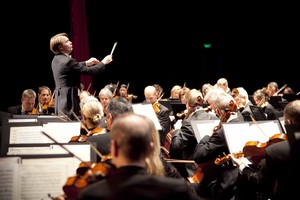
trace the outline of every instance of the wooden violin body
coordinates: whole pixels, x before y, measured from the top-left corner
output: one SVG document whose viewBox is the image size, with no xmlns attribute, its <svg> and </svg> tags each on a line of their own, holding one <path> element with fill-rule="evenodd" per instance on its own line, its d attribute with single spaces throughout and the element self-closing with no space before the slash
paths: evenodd
<svg viewBox="0 0 300 200">
<path fill-rule="evenodd" d="M 77 198 L 79 192 L 89 185 L 103 179 L 104 178 L 110 173 L 111 173 L 114 168 L 114 166 L 107 162 L 102 162 L 98 163 L 87 163 L 87 166 L 84 166 L 85 170 L 81 170 L 81 173 L 78 173 L 74 176 L 69 177 L 63 187 L 63 190 L 67 197 L 72 200 Z"/>
</svg>

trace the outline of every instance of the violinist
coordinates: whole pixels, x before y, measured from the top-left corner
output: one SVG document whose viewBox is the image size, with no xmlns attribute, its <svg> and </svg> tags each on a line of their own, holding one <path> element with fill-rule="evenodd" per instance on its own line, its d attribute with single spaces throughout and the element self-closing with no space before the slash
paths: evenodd
<svg viewBox="0 0 300 200">
<path fill-rule="evenodd" d="M 236 102 L 237 107 L 243 116 L 245 122 L 246 121 L 252 121 L 250 116 L 252 113 L 250 107 L 250 105 L 253 105 L 249 98 L 248 93 L 243 87 L 232 88 L 232 95 L 234 99 Z"/>
<path fill-rule="evenodd" d="M 151 143 L 151 127 L 150 120 L 145 116 L 133 113 L 132 111 L 118 116 L 115 120 L 111 128 L 110 150 L 111 149 L 112 162 L 117 168 L 111 176 L 107 176 L 106 179 L 101 180 L 87 187 L 79 193 L 78 200 L 93 199 L 147 199 L 160 200 L 183 199 L 198 199 L 195 194 L 184 180 L 162 176 L 154 176 L 149 174 L 146 170 L 146 163 L 145 158 L 150 156 L 153 152 L 153 149 Z"/>
<path fill-rule="evenodd" d="M 155 112 L 162 129 L 160 130 L 159 130 L 161 142 L 161 145 L 163 145 L 165 141 L 165 138 L 167 134 L 171 129 L 171 124 L 170 113 L 171 111 L 165 106 L 159 103 L 159 99 L 163 96 L 158 96 L 159 94 L 155 87 L 153 85 L 149 85 L 144 88 L 145 103 L 151 103 Z"/>
<path fill-rule="evenodd" d="M 133 102 L 133 100 L 137 99 L 137 96 L 132 94 L 130 94 L 128 93 L 129 83 L 128 85 L 122 84 L 121 83 L 119 90 L 118 89 L 118 93 L 117 97 L 124 97 L 126 99 L 131 103 Z"/>
<path fill-rule="evenodd" d="M 26 89 L 22 92 L 21 103 L 20 105 L 12 106 L 11 106 L 7 108 L 7 112 L 13 114 L 39 114 L 38 110 L 34 107 L 36 102 L 36 97 L 37 99 L 36 92 L 32 89 Z"/>
<path fill-rule="evenodd" d="M 54 113 L 54 102 L 53 98 L 52 93 L 49 87 L 45 86 L 40 86 L 38 89 L 38 93 L 37 99 L 38 99 L 37 103 L 35 107 L 37 109 L 40 114 L 50 114 Z"/>
<path fill-rule="evenodd" d="M 191 122 L 194 120 L 217 120 L 219 119 L 215 114 L 207 113 L 202 106 L 203 100 L 202 93 L 198 90 L 193 88 L 185 93 L 186 107 L 188 111 L 186 118 L 182 121 L 178 120 L 175 125 L 175 129 L 173 134 L 171 138 L 171 142 L 169 152 L 170 150 L 170 158 L 175 159 L 187 160 L 191 160 L 197 141 Z M 194 163 L 174 163 L 181 175 L 185 178 L 192 176 L 195 172 L 197 168 Z"/>
<path fill-rule="evenodd" d="M 96 147 L 99 152 L 104 155 L 106 155 L 110 153 L 109 144 L 110 146 L 110 134 L 111 136 L 110 130 L 113 123 L 115 119 L 116 118 L 121 114 L 127 112 L 133 112 L 133 108 L 131 103 L 126 100 L 125 98 L 121 97 L 122 98 L 113 99 L 110 101 L 107 107 L 107 115 L 106 119 L 107 125 L 107 132 L 104 134 L 96 134 L 92 135 L 87 138 L 87 141 L 94 143 L 96 143 Z"/>
<path fill-rule="evenodd" d="M 100 90 L 99 94 L 98 95 L 100 102 L 103 108 L 104 115 L 103 119 L 101 123 L 101 126 L 105 128 L 107 127 L 106 123 L 107 111 L 107 107 L 110 102 L 113 98 L 113 93 L 110 88 L 110 85 L 108 85 L 106 86 Z"/>
<path fill-rule="evenodd" d="M 242 116 L 238 109 L 232 96 L 219 88 L 217 87 L 210 90 L 206 95 L 204 99 L 207 103 L 208 102 L 213 111 L 216 113 L 220 120 L 219 126 L 215 128 L 211 136 L 205 135 L 199 142 L 196 146 L 193 153 L 193 160 L 200 166 L 206 164 L 210 164 L 208 170 L 211 170 L 210 173 L 206 173 L 206 169 L 203 169 L 204 177 L 201 183 L 197 189 L 199 196 L 206 198 L 213 199 L 224 200 L 234 199 L 235 195 L 237 191 L 236 189 L 238 177 L 238 172 L 237 168 L 232 165 L 220 166 L 215 166 L 214 162 L 215 158 L 217 158 L 221 155 L 225 154 L 229 154 L 229 150 L 222 125 L 223 123 L 240 122 L 244 121 Z"/>
<path fill-rule="evenodd" d="M 268 90 L 265 88 L 264 88 L 256 90 L 253 94 L 253 99 L 256 105 L 262 108 L 262 109 L 266 116 L 268 120 L 277 120 L 278 118 L 283 116 L 283 112 L 281 111 L 276 110 L 273 105 L 269 103 L 269 98 Z"/>
<path fill-rule="evenodd" d="M 240 172 L 239 175 L 239 188 L 238 199 L 257 199 L 257 192 L 265 199 L 292 199 L 296 196 L 288 196 L 292 194 L 298 194 L 298 187 L 294 181 L 300 180 L 295 178 L 299 178 L 299 168 L 292 172 L 290 171 L 291 149 L 287 140 L 285 140 L 266 147 L 266 154 L 264 159 L 256 166 L 246 164 L 244 157 L 238 157 L 230 156 L 232 161 L 236 164 Z M 300 100 L 295 100 L 286 105 L 284 112 L 284 124 L 290 126 L 300 126 Z"/>
<path fill-rule="evenodd" d="M 85 142 L 87 138 L 93 135 L 102 134 L 107 132 L 107 130 L 106 129 L 101 127 L 101 119 L 103 116 L 103 109 L 101 104 L 97 98 L 90 96 L 86 96 L 82 101 L 80 106 L 82 106 L 81 111 L 81 117 L 82 129 L 86 131 L 81 131 L 81 133 L 79 136 L 75 136 L 71 138 L 70 142 Z M 80 120 L 79 117 L 78 120 Z"/>
</svg>

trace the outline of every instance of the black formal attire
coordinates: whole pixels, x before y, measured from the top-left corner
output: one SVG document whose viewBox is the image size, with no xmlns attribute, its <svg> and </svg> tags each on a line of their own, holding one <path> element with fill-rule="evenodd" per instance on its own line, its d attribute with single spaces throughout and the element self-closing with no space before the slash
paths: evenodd
<svg viewBox="0 0 300 200">
<path fill-rule="evenodd" d="M 276 110 L 272 104 L 268 103 L 267 102 L 266 106 L 262 107 L 263 112 L 266 114 L 267 120 L 277 120 L 278 118 L 283 116 L 283 113 Z"/>
<path fill-rule="evenodd" d="M 250 117 L 252 114 L 252 112 L 250 108 L 251 107 L 249 106 L 254 104 L 250 101 L 248 101 L 243 109 L 240 109 L 240 111 L 244 119 L 244 121 L 252 121 L 252 118 Z"/>
<path fill-rule="evenodd" d="M 93 75 L 101 72 L 105 70 L 105 64 L 101 62 L 98 64 L 91 66 L 86 66 L 85 62 L 78 62 L 74 59 L 69 56 L 62 54 L 58 54 L 53 57 L 52 63 L 52 70 L 55 83 L 55 89 L 54 93 L 55 103 L 55 115 L 62 114 L 59 112 L 63 112 L 66 115 L 71 119 L 75 119 L 71 111 L 72 111 L 78 116 L 80 116 L 80 97 L 79 99 L 80 83 L 81 83 L 80 78 L 81 74 Z"/>
<path fill-rule="evenodd" d="M 7 112 L 13 114 L 25 114 L 23 113 L 22 112 L 22 105 L 18 105 L 16 106 L 11 106 L 7 108 Z"/>
<path fill-rule="evenodd" d="M 202 138 L 195 148 L 193 158 L 195 162 L 201 166 L 204 164 L 209 167 L 206 169 L 203 168 L 204 176 L 203 181 L 199 184 L 198 191 L 200 196 L 211 199 L 226 200 L 234 200 L 237 189 L 238 169 L 229 162 L 224 165 L 215 165 L 213 161 L 220 156 L 226 155 L 230 153 L 227 144 L 223 127 L 222 127 L 209 136 L 207 135 Z M 238 111 L 235 116 L 230 116 L 226 123 L 235 122 L 240 122 L 244 121 L 242 115 Z M 208 171 L 213 169 L 215 171 Z"/>
<path fill-rule="evenodd" d="M 109 154 L 110 152 L 110 138 L 111 132 L 109 132 L 105 133 L 96 135 L 89 136 L 87 139 L 87 141 L 91 142 L 96 145 L 97 150 L 104 156 Z M 98 157 L 97 161 L 101 161 L 101 158 Z"/>
<path fill-rule="evenodd" d="M 182 121 L 182 125 L 180 129 L 178 129 L 174 130 L 170 147 L 170 158 L 177 159 L 189 160 L 193 159 L 193 155 L 194 149 L 198 142 L 197 141 L 191 122 L 194 120 L 219 120 L 219 119 L 215 114 L 209 113 L 202 109 L 199 109 L 192 113 L 190 117 Z M 174 166 L 176 166 L 183 177 L 187 178 L 188 176 L 192 176 L 195 172 L 197 168 L 198 167 L 194 164 L 190 163 L 174 163 Z"/>
<path fill-rule="evenodd" d="M 157 117 L 162 129 L 160 130 L 159 130 L 161 145 L 163 145 L 164 144 L 167 133 L 169 133 L 171 129 L 171 125 L 170 114 L 171 111 L 165 106 L 161 104 L 160 103 L 158 107 L 160 112 L 156 113 Z"/>
<path fill-rule="evenodd" d="M 287 178 L 288 177 L 290 154 L 290 146 L 288 141 L 283 141 L 271 145 L 266 148 L 266 157 L 259 163 L 258 167 L 245 167 L 239 176 L 239 191 L 237 197 L 238 200 L 247 200 L 266 199 L 278 200 L 287 199 L 288 190 L 287 186 L 289 182 Z"/>
<path fill-rule="evenodd" d="M 127 199 L 134 200 L 167 200 L 182 199 L 186 200 L 191 199 L 196 199 L 198 198 L 185 181 L 178 179 L 174 178 L 157 176 L 149 175 L 145 169 L 141 167 L 135 166 L 126 166 L 118 169 L 110 176 L 87 187 L 82 191 L 78 194 L 78 200 L 94 200 L 106 199 L 115 200 Z"/>
</svg>

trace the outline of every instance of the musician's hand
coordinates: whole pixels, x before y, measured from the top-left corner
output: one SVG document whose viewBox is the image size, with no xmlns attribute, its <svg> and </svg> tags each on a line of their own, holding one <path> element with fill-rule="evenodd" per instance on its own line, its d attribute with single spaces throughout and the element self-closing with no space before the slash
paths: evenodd
<svg viewBox="0 0 300 200">
<path fill-rule="evenodd" d="M 239 157 L 236 157 L 231 154 L 229 156 L 231 159 L 233 163 L 233 164 L 237 166 L 241 172 L 242 172 L 244 168 L 248 166 L 250 164 L 252 163 L 248 160 L 248 159 L 243 156 Z"/>
</svg>

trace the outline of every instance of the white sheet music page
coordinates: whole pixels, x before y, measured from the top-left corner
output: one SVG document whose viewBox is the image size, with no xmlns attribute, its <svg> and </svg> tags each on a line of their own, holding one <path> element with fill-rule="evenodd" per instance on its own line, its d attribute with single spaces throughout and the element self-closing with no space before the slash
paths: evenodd
<svg viewBox="0 0 300 200">
<path fill-rule="evenodd" d="M 1 184 L 0 191 L 0 199 L 3 200 L 16 200 L 20 199 L 18 194 L 20 194 L 18 184 L 19 186 L 19 169 L 21 161 L 21 157 L 1 157 L 0 160 L 0 186 Z"/>
<path fill-rule="evenodd" d="M 157 130 L 161 130 L 162 129 L 158 119 L 154 111 L 152 104 L 133 104 L 133 109 L 135 113 L 143 115 L 149 117 L 153 121 L 155 125 Z"/>
<path fill-rule="evenodd" d="M 36 143 L 52 143 L 52 141 L 42 133 L 42 126 L 26 126 L 22 127 L 11 127 L 10 130 L 9 144 L 17 144 Z"/>
<path fill-rule="evenodd" d="M 70 176 L 74 176 L 76 173 L 77 166 L 78 168 L 78 163 L 74 157 L 68 157 L 66 158 L 50 158 L 28 159 L 23 159 L 22 164 L 20 167 L 19 188 L 20 186 L 20 199 L 27 199 L 34 200 L 49 199 L 48 194 L 52 196 L 58 196 L 64 193 L 62 188 L 65 183 Z"/>
<path fill-rule="evenodd" d="M 263 122 L 260 122 L 257 126 L 257 124 L 251 122 L 235 123 L 224 123 L 223 125 L 225 137 L 229 148 L 230 153 L 235 153 L 244 151 L 243 150 L 243 148 L 247 142 L 252 141 L 263 143 L 268 142 L 270 137 L 281 132 L 280 128 L 276 122 L 272 120 L 269 121 L 267 120 Z"/>
<path fill-rule="evenodd" d="M 68 143 L 73 136 L 74 136 L 80 135 L 80 122 L 50 122 L 48 123 L 43 125 L 43 130 L 59 143 Z M 50 142 L 53 143 L 53 142 L 54 141 Z"/>
</svg>

